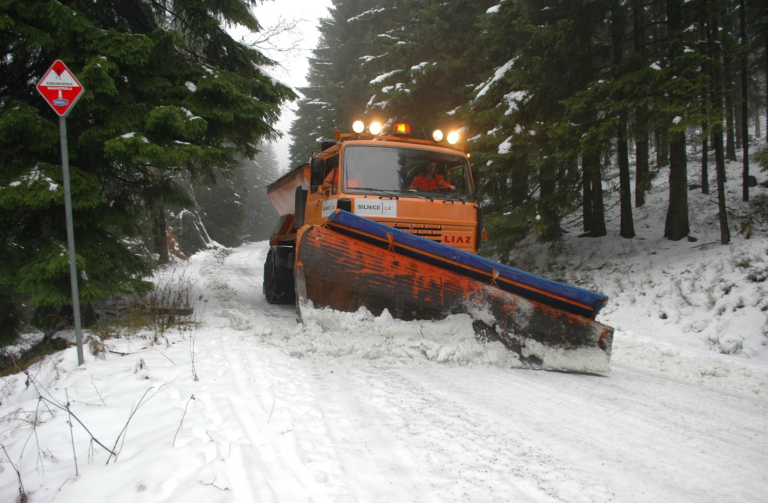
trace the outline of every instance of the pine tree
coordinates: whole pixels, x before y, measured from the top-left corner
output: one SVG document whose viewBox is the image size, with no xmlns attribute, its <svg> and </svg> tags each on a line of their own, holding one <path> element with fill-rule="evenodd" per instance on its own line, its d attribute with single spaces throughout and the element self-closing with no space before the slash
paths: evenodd
<svg viewBox="0 0 768 503">
<path fill-rule="evenodd" d="M 714 8 L 709 13 L 709 31 L 710 53 L 713 59 L 712 70 L 712 108 L 719 113 L 721 119 L 723 115 L 722 107 L 723 97 L 722 63 L 723 59 L 722 45 L 719 33 L 720 12 Z M 721 243 L 727 245 L 730 241 L 730 232 L 728 227 L 725 194 L 725 156 L 723 142 L 723 125 L 722 120 L 715 120 L 712 126 L 712 132 L 715 155 L 720 229 L 721 233 Z"/>
<path fill-rule="evenodd" d="M 249 9 L 256 2 L 195 0 L 146 3 L 140 0 L 29 2 L 12 0 L 0 4 L 0 19 L 4 20 L 0 40 L 5 52 L 0 64 L 0 167 L 0 295 L 13 298 L 24 293 L 34 305 L 55 310 L 70 303 L 68 260 L 66 254 L 57 118 L 33 87 L 55 58 L 63 59 L 85 87 L 85 94 L 67 118 L 77 259 L 82 305 L 118 293 L 143 287 L 142 277 L 150 272 L 151 262 L 140 254 L 138 223 L 151 208 L 155 210 L 183 198 L 177 179 L 187 177 L 197 182 L 213 182 L 216 172 L 230 170 L 241 157 L 252 157 L 260 140 L 273 138 L 280 105 L 293 96 L 289 89 L 274 82 L 260 69 L 273 63 L 258 52 L 234 41 L 224 29 L 226 24 L 239 24 L 256 31 L 259 25 Z"/>
<path fill-rule="evenodd" d="M 645 203 L 645 194 L 649 190 L 651 178 L 650 173 L 649 138 L 649 126 L 650 122 L 649 111 L 649 104 L 647 98 L 649 93 L 645 92 L 637 103 L 632 130 L 635 141 L 635 172 L 636 176 L 635 191 L 635 207 L 642 207 Z M 642 4 L 641 0 L 632 0 L 632 19 L 633 27 L 632 31 L 633 49 L 630 57 L 647 68 L 648 64 L 646 57 L 647 31 L 645 27 L 645 22 L 648 17 L 646 10 Z"/>
<path fill-rule="evenodd" d="M 669 121 L 666 126 L 670 149 L 669 202 L 665 225 L 665 237 L 675 241 L 687 236 L 689 232 L 686 142 L 685 132 L 688 125 L 688 105 L 691 100 L 691 59 L 687 55 L 686 48 L 691 49 L 687 44 L 686 27 L 683 9 L 683 2 L 679 0 L 666 0 L 667 32 L 667 58 L 664 71 L 667 75 L 665 81 L 665 90 L 669 98 L 664 116 Z"/>
<path fill-rule="evenodd" d="M 741 131 L 741 136 L 743 137 L 742 148 L 742 201 L 749 202 L 749 144 L 748 119 L 749 115 L 748 102 L 748 89 L 749 85 L 748 66 L 748 45 L 746 15 L 746 4 L 744 0 L 739 0 L 739 36 L 740 52 L 741 96 L 742 106 L 740 109 L 738 127 Z"/>
<path fill-rule="evenodd" d="M 458 111 L 464 121 L 470 136 L 468 144 L 476 174 L 476 183 L 484 214 L 484 227 L 488 230 L 489 240 L 482 253 L 498 256 L 504 262 L 516 244 L 529 233 L 536 218 L 535 196 L 530 161 L 538 156 L 537 151 L 528 141 L 530 121 L 524 113 L 528 96 L 512 72 L 520 42 L 510 28 L 516 24 L 520 14 L 512 5 L 502 4 L 497 8 L 490 9 L 479 21 L 482 35 L 476 41 L 487 49 L 486 57 L 479 60 L 474 72 L 479 82 L 472 87 L 473 95 L 469 102 Z"/>
<path fill-rule="evenodd" d="M 332 138 L 336 129 L 349 129 L 354 121 L 363 118 L 368 98 L 368 74 L 371 70 L 367 62 L 376 58 L 371 41 L 374 37 L 371 24 L 383 0 L 334 0 L 329 17 L 319 21 L 320 40 L 309 61 L 308 86 L 298 90 L 304 96 L 298 103 L 295 119 L 289 132 L 293 140 L 290 149 L 291 163 L 296 166 L 307 162 L 314 151 L 319 150 L 321 141 Z"/>
<path fill-rule="evenodd" d="M 470 2 L 463 0 L 440 1 L 400 0 L 388 3 L 370 17 L 375 23 L 378 57 L 369 62 L 376 75 L 370 82 L 368 105 L 369 114 L 384 122 L 405 122 L 410 124 L 413 135 L 430 138 L 432 129 L 454 130 L 462 126 L 455 116 L 457 109 L 469 101 L 473 89 L 480 81 L 476 73 L 477 63 L 485 58 L 485 47 L 471 36 L 451 36 L 455 34 L 472 34 L 478 31 L 478 22 L 495 2 L 486 0 Z"/>
</svg>

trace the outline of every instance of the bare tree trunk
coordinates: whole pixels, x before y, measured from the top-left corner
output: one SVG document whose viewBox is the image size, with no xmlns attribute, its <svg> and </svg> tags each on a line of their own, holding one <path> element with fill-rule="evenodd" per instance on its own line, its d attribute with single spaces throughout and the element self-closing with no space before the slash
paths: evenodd
<svg viewBox="0 0 768 503">
<path fill-rule="evenodd" d="M 670 135 L 671 140 L 670 145 L 669 204 L 666 220 L 664 236 L 671 240 L 676 241 L 688 236 L 690 231 L 689 224 L 687 189 L 687 161 L 685 149 L 685 133 L 678 132 Z"/>
<path fill-rule="evenodd" d="M 664 236 L 671 240 L 679 240 L 687 236 L 690 232 L 689 225 L 688 206 L 686 142 L 685 132 L 674 125 L 667 130 L 670 142 L 669 147 L 670 154 L 669 183 L 669 204 L 666 219 Z M 679 59 L 682 53 L 681 44 L 679 44 L 677 38 L 683 30 L 682 11 L 682 0 L 667 0 L 666 4 L 669 35 L 668 49 L 671 65 L 679 65 Z"/>
<path fill-rule="evenodd" d="M 656 129 L 654 133 L 656 152 L 656 164 L 657 168 L 668 165 L 669 163 L 669 149 L 668 138 L 666 130 L 660 129 Z"/>
<path fill-rule="evenodd" d="M 717 186 L 719 217 L 720 230 L 721 234 L 721 244 L 729 244 L 730 240 L 730 232 L 728 226 L 725 196 L 725 164 L 723 152 L 723 148 L 722 127 L 716 127 L 717 131 L 713 134 L 716 162 Z"/>
<path fill-rule="evenodd" d="M 735 128 L 735 147 L 737 151 L 742 148 L 742 139 L 744 135 L 743 130 L 743 106 L 735 106 L 734 108 Z M 744 98 L 739 87 L 739 103 L 743 105 L 743 100 Z M 740 79 L 742 74 L 741 70 L 739 71 Z M 734 89 L 734 95 L 736 94 Z"/>
<path fill-rule="evenodd" d="M 768 23 L 763 23 L 763 29 L 765 40 L 766 73 L 765 77 L 766 109 L 766 141 L 768 141 Z M 768 0 L 763 0 L 763 15 L 768 17 Z"/>
<path fill-rule="evenodd" d="M 702 126 L 702 131 L 706 134 L 703 134 L 702 145 L 702 152 L 701 175 L 701 190 L 703 194 L 709 194 L 708 164 L 708 156 L 709 136 L 706 132 L 708 128 L 708 124 L 704 123 Z"/>
<path fill-rule="evenodd" d="M 593 172 L 592 181 L 592 196 L 593 222 L 591 232 L 591 237 L 599 237 L 606 236 L 607 232 L 605 220 L 604 204 L 602 184 L 602 174 L 599 151 L 592 156 L 591 164 L 591 168 Z"/>
<path fill-rule="evenodd" d="M 558 240 L 562 237 L 562 233 L 560 225 L 560 218 L 552 203 L 557 185 L 557 172 L 555 166 L 543 166 L 539 173 L 540 193 L 540 200 L 537 209 L 543 223 L 545 224 L 541 235 L 543 242 L 550 242 Z"/>
<path fill-rule="evenodd" d="M 649 188 L 649 136 L 647 130 L 648 119 L 647 108 L 643 105 L 639 105 L 636 113 L 635 152 L 636 181 L 635 188 L 635 207 L 642 207 L 645 203 L 645 194 Z M 633 32 L 634 52 L 643 56 L 643 45 L 645 37 L 643 29 L 643 17 L 644 9 L 642 4 L 642 0 L 633 0 L 632 8 L 633 22 Z"/>
<path fill-rule="evenodd" d="M 155 251 L 158 255 L 158 263 L 165 264 L 169 262 L 169 254 L 167 240 L 167 225 L 164 206 L 161 202 L 156 200 L 151 204 L 152 226 L 152 231 L 153 243 Z"/>
<path fill-rule="evenodd" d="M 741 61 L 742 118 L 742 129 L 744 132 L 744 140 L 742 146 L 742 161 L 743 165 L 742 180 L 742 197 L 745 202 L 749 201 L 749 154 L 748 121 L 748 76 L 747 53 L 748 43 L 746 33 L 745 10 L 745 4 L 744 0 L 740 0 L 740 43 L 744 50 L 742 54 Z"/>
<path fill-rule="evenodd" d="M 650 189 L 649 174 L 649 144 L 646 133 L 644 138 L 636 140 L 636 173 L 635 204 L 636 207 L 642 207 L 645 203 L 645 193 Z"/>
<path fill-rule="evenodd" d="M 629 163 L 627 123 L 627 111 L 621 110 L 619 114 L 619 123 L 617 129 L 617 152 L 619 171 L 621 216 L 620 229 L 620 235 L 625 238 L 633 238 L 635 235 L 632 212 L 632 196 Z M 611 10 L 611 30 L 613 50 L 613 73 L 617 78 L 621 78 L 624 49 L 623 45 L 627 20 L 625 8 L 620 0 L 614 0 Z M 623 100 L 624 94 L 620 92 L 618 97 Z"/>
<path fill-rule="evenodd" d="M 732 94 L 729 91 L 725 96 L 726 139 L 725 143 L 726 145 L 726 159 L 729 161 L 736 161 L 736 151 L 734 137 L 734 125 L 733 102 Z M 724 59 L 728 61 L 729 57 Z M 730 67 L 730 64 L 726 65 Z"/>
<path fill-rule="evenodd" d="M 592 167 L 589 165 L 590 159 L 586 155 L 582 157 L 582 178 L 583 200 L 582 206 L 583 210 L 583 231 L 586 233 L 591 231 L 593 226 L 593 220 L 594 216 L 593 209 L 593 192 L 592 183 L 593 185 Z"/>
<path fill-rule="evenodd" d="M 603 196 L 601 181 L 601 157 L 599 151 L 588 151 L 583 154 L 582 163 L 585 182 L 585 190 L 588 185 L 588 193 L 585 191 L 584 198 L 589 200 L 584 202 L 585 214 L 584 229 L 589 237 L 601 237 L 607 235 L 605 220 Z M 589 221 L 587 221 L 587 207 L 589 214 Z"/>
<path fill-rule="evenodd" d="M 635 237 L 632 210 L 632 197 L 628 155 L 627 142 L 627 135 L 626 116 L 621 113 L 618 129 L 618 146 L 617 150 L 619 170 L 620 186 L 620 201 L 621 211 L 620 236 L 629 239 Z"/>
<path fill-rule="evenodd" d="M 728 244 L 730 241 L 730 234 L 727 219 L 725 193 L 725 162 L 723 148 L 723 131 L 722 122 L 717 122 L 713 128 L 713 144 L 715 152 L 719 217 L 721 236 L 721 244 Z M 712 18 L 712 24 L 709 43 L 711 44 L 714 65 L 713 80 L 714 85 L 713 94 L 713 99 L 715 106 L 722 105 L 722 80 L 719 73 L 720 63 L 722 57 L 718 37 L 718 21 L 716 13 Z"/>
<path fill-rule="evenodd" d="M 591 236 L 596 237 L 600 237 L 608 235 L 605 223 L 604 202 L 602 184 L 602 179 L 599 161 L 599 157 L 598 156 L 597 176 L 593 181 L 592 193 L 593 195 L 593 226 Z"/>
<path fill-rule="evenodd" d="M 733 90 L 734 88 L 731 61 L 728 56 L 723 59 L 723 68 L 722 89 L 724 89 L 726 129 L 725 127 L 726 137 L 725 141 L 726 147 L 726 159 L 730 161 L 736 161 L 736 151 L 734 139 L 734 115 Z M 724 29 L 720 38 L 722 44 L 731 44 L 731 27 L 729 22 L 724 22 Z"/>
</svg>

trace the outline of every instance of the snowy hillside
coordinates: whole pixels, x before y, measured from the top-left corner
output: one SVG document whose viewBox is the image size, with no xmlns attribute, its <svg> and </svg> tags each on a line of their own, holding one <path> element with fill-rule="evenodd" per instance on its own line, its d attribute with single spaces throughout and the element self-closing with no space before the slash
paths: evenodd
<svg viewBox="0 0 768 503">
<path fill-rule="evenodd" d="M 401 322 L 390 317 L 315 311 L 297 326 L 293 307 L 267 305 L 261 294 L 262 268 L 267 250 L 266 242 L 200 253 L 163 271 L 155 278 L 160 289 L 189 290 L 195 309 L 192 321 L 105 340 L 106 352 L 96 342 L 86 347 L 86 364 L 78 368 L 73 347 L 0 382 L 0 444 L 0 501 L 14 501 L 21 486 L 31 502 L 248 502 L 639 501 L 764 501 L 768 490 L 768 363 L 767 305 L 768 247 L 765 222 L 753 222 L 750 239 L 733 230 L 731 246 L 719 246 L 715 198 L 690 191 L 692 235 L 697 242 L 663 240 L 667 173 L 660 173 L 646 207 L 634 210 L 637 237 L 630 241 L 617 237 L 617 207 L 609 210 L 609 237 L 597 239 L 568 237 L 564 254 L 552 259 L 532 244 L 517 261 L 545 276 L 599 291 L 612 298 L 597 320 L 616 328 L 610 374 L 585 375 L 525 370 L 500 344 L 478 345 L 465 315 L 435 322 Z M 739 164 L 729 165 L 731 228 L 739 227 L 750 206 L 740 201 Z M 753 199 L 768 190 L 757 186 L 751 192 Z"/>
</svg>

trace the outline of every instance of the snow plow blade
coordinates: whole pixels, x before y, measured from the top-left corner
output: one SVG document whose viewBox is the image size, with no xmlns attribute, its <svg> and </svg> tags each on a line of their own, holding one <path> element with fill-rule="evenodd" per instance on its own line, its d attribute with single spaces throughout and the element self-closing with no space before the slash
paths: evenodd
<svg viewBox="0 0 768 503">
<path fill-rule="evenodd" d="M 466 313 L 472 317 L 476 338 L 481 342 L 498 341 L 515 353 L 523 364 L 535 368 L 582 372 L 608 372 L 614 330 L 595 321 L 594 317 L 608 299 L 603 295 L 541 278 L 463 251 L 339 210 L 331 216 L 325 227 L 307 226 L 299 231 L 296 257 L 295 280 L 298 310 L 309 301 L 317 308 L 328 307 L 340 311 L 353 312 L 364 306 L 377 317 L 386 309 L 396 318 L 404 320 L 442 319 L 451 314 Z"/>
</svg>

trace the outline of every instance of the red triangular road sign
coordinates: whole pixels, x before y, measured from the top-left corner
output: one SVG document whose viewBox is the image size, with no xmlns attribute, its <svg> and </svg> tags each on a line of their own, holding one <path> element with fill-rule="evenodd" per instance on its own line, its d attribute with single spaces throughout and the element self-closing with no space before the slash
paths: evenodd
<svg viewBox="0 0 768 503">
<path fill-rule="evenodd" d="M 72 107 L 84 92 L 84 88 L 61 60 L 56 60 L 37 85 L 37 89 L 58 115 L 65 117 Z"/>
</svg>

